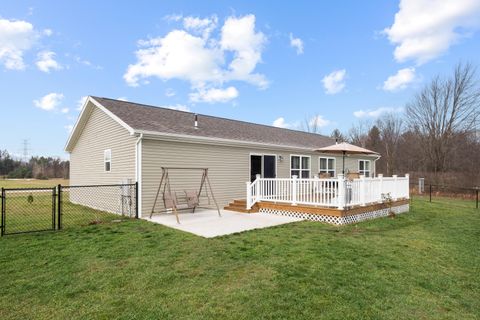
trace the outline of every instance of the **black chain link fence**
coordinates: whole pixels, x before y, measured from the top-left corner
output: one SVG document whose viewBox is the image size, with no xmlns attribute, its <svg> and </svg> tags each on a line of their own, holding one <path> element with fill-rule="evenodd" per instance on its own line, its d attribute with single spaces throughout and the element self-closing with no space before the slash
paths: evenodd
<svg viewBox="0 0 480 320">
<path fill-rule="evenodd" d="M 17 189 L 2 189 L 2 234 L 12 234 L 52 230 L 55 228 L 56 220 L 56 188 L 21 188 Z"/>
<path fill-rule="evenodd" d="M 138 208 L 137 204 L 138 194 L 138 184 L 101 185 L 71 186 L 58 186 L 51 188 L 23 188 L 1 189 L 1 235 L 53 230 L 93 224 L 106 223 L 123 218 L 138 218 Z"/>
<path fill-rule="evenodd" d="M 480 188 L 469 188 L 454 186 L 419 183 L 410 183 L 410 189 L 412 200 L 432 202 L 440 203 L 451 206 L 455 206 L 469 208 L 479 208 L 479 196 Z"/>
</svg>

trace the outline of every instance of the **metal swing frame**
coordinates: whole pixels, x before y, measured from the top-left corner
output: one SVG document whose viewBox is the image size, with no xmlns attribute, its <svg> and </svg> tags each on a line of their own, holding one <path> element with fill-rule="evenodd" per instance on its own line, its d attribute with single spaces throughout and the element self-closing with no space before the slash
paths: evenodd
<svg viewBox="0 0 480 320">
<path fill-rule="evenodd" d="M 154 213 L 166 213 L 169 210 L 173 210 L 176 217 L 177 223 L 180 223 L 178 211 L 183 210 L 191 210 L 191 207 L 183 208 L 177 208 L 176 197 L 174 199 L 171 208 L 164 207 L 166 208 L 160 212 L 155 212 L 156 207 L 159 195 L 163 186 L 163 199 L 165 199 L 165 192 L 167 192 L 172 198 L 172 194 L 170 186 L 169 170 L 178 171 L 202 171 L 202 176 L 199 189 L 197 193 L 197 198 L 198 202 L 196 206 L 193 207 L 193 214 L 196 208 L 201 208 L 199 201 L 202 190 L 205 188 L 207 195 L 209 203 L 210 205 L 210 198 L 208 195 L 208 190 L 210 190 L 210 194 L 217 209 L 219 217 L 221 217 L 220 210 L 214 195 L 208 175 L 208 168 L 176 167 L 161 167 L 162 171 L 162 175 L 160 181 L 150 215 L 150 219 Z"/>
</svg>

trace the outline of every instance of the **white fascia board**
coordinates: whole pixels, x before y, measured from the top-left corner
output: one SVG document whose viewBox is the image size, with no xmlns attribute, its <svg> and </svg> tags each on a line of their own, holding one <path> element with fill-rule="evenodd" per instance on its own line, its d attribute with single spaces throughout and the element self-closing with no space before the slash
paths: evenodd
<svg viewBox="0 0 480 320">
<path fill-rule="evenodd" d="M 93 98 L 89 96 L 89 100 L 96 106 L 108 115 L 119 124 L 123 127 L 128 130 L 131 135 L 133 135 L 135 132 L 133 128 L 132 128 L 128 125 L 122 120 L 106 108 Z"/>
<path fill-rule="evenodd" d="M 90 95 L 85 101 L 81 109 L 81 111 L 79 115 L 76 120 L 75 124 L 71 132 L 70 133 L 66 143 L 64 149 L 66 152 L 71 152 L 68 150 L 71 142 L 72 138 L 77 131 L 80 122 L 86 112 L 86 108 L 90 100 Z"/>
<path fill-rule="evenodd" d="M 123 127 L 128 130 L 128 132 L 132 135 L 135 133 L 134 130 L 123 121 L 90 96 L 89 95 L 82 107 L 81 111 L 71 132 L 67 140 L 64 150 L 67 152 L 71 152 L 70 145 L 74 136 L 79 133 L 76 131 L 80 130 L 79 126 L 84 117 L 86 116 L 88 103 L 91 103 L 107 114 L 109 116 L 115 121 Z"/>
</svg>

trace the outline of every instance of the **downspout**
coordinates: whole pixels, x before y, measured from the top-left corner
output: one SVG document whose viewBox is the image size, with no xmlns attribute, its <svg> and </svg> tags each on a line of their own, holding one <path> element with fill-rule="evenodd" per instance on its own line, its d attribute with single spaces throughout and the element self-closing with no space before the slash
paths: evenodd
<svg viewBox="0 0 480 320">
<path fill-rule="evenodd" d="M 377 155 L 379 156 L 373 161 L 374 163 L 374 173 L 373 177 L 376 177 L 376 161 L 378 161 L 381 157 L 381 155 Z"/>
<path fill-rule="evenodd" d="M 141 132 L 136 141 L 136 150 L 135 148 L 136 157 L 135 162 L 136 160 L 136 166 L 135 170 L 136 174 L 136 182 L 138 182 L 138 200 L 137 198 L 138 204 L 138 217 L 141 218 L 142 216 L 142 148 L 143 132 L 142 134 Z"/>
</svg>

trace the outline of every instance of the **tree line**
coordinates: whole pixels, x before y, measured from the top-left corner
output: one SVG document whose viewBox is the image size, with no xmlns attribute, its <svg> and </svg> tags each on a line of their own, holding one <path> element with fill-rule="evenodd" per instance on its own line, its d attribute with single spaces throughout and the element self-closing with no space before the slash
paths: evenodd
<svg viewBox="0 0 480 320">
<path fill-rule="evenodd" d="M 345 141 L 379 152 L 382 157 L 376 163 L 376 172 L 388 175 L 410 173 L 413 182 L 419 177 L 425 177 L 428 183 L 469 187 L 480 186 L 480 87 L 476 69 L 471 63 L 458 63 L 450 76 L 436 76 L 412 97 L 406 105 L 403 113 L 393 112 L 384 114 L 374 121 L 361 121 L 353 125 L 345 134 L 336 128 L 330 135 L 339 141 Z"/>
<path fill-rule="evenodd" d="M 41 179 L 58 178 L 69 179 L 69 161 L 54 157 L 49 157 L 39 156 L 31 157 L 27 162 L 19 160 L 10 155 L 7 150 L 0 150 L 0 177 L 4 177 L 12 179 L 31 178 Z"/>
</svg>

